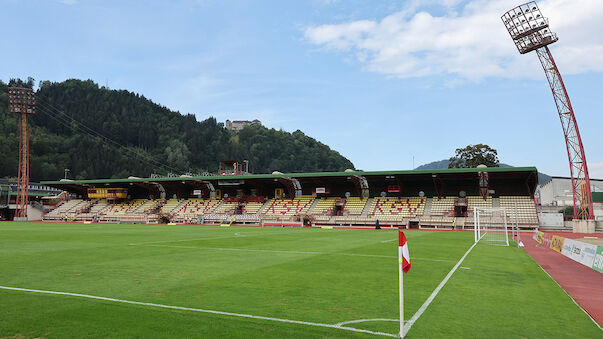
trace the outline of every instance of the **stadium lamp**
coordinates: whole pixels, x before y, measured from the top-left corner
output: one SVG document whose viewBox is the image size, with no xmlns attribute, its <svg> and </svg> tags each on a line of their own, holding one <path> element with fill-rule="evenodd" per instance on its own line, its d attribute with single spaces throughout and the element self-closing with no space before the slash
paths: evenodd
<svg viewBox="0 0 603 339">
<path fill-rule="evenodd" d="M 506 28 L 520 53 L 524 54 L 558 41 L 557 35 L 550 31 L 548 19 L 543 16 L 535 2 L 530 2 L 514 8 L 504 14 L 501 18 Z"/>
</svg>

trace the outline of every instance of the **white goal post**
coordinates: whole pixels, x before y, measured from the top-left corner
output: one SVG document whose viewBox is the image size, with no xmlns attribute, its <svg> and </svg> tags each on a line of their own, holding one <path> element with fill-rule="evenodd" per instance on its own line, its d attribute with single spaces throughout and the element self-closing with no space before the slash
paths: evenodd
<svg viewBox="0 0 603 339">
<path fill-rule="evenodd" d="M 474 239 L 476 243 L 480 240 L 492 245 L 509 246 L 509 240 L 508 236 L 509 234 L 507 213 L 505 208 L 486 208 L 476 207 L 473 212 L 474 222 Z"/>
</svg>

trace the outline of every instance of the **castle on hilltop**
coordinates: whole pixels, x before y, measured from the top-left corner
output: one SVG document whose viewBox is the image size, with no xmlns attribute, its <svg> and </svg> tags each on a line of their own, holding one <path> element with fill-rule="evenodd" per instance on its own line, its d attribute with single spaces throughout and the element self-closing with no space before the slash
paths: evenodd
<svg viewBox="0 0 603 339">
<path fill-rule="evenodd" d="M 238 131 L 242 130 L 245 127 L 251 125 L 263 125 L 260 123 L 262 122 L 257 119 L 256 119 L 252 121 L 244 120 L 233 120 L 235 121 L 226 120 L 225 124 L 225 128 L 229 130 Z"/>
</svg>

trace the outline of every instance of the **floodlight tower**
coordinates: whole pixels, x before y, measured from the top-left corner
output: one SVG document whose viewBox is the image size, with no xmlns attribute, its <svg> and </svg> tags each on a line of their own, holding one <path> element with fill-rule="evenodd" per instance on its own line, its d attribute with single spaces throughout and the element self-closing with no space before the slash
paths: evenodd
<svg viewBox="0 0 603 339">
<path fill-rule="evenodd" d="M 29 203 L 28 189 L 29 187 L 29 138 L 28 115 L 36 113 L 36 99 L 33 90 L 29 88 L 24 88 L 10 87 L 8 90 L 9 108 L 9 112 L 19 114 L 19 131 L 20 135 L 19 142 L 19 156 L 18 179 L 16 205 L 15 220 L 26 220 L 27 216 L 27 207 Z"/>
<path fill-rule="evenodd" d="M 578 127 L 570 100 L 561 76 L 548 46 L 558 40 L 557 35 L 549 30 L 548 18 L 543 17 L 535 1 L 531 1 L 514 8 L 504 14 L 501 18 L 520 54 L 524 54 L 535 50 L 539 58 L 549 83 L 555 102 L 561 122 L 565 138 L 570 167 L 574 204 L 574 219 L 594 219 L 591 189 L 585 154 Z"/>
</svg>

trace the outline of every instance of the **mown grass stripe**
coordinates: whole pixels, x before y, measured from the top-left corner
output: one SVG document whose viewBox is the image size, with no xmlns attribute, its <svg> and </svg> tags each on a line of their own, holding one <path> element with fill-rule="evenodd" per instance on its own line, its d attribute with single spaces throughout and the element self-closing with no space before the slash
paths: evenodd
<svg viewBox="0 0 603 339">
<path fill-rule="evenodd" d="M 212 247 L 190 246 L 166 245 L 158 245 L 154 244 L 142 245 L 128 244 L 131 246 L 162 247 L 169 248 L 198 249 L 203 250 L 232 251 L 255 252 L 294 254 L 323 255 L 334 255 L 356 257 L 367 257 L 380 258 L 397 259 L 397 256 L 376 255 L 351 253 L 333 252 L 307 251 L 279 250 L 257 249 L 230 248 Z M 412 260 L 444 262 L 455 262 L 452 260 L 423 258 L 413 257 Z"/>
<path fill-rule="evenodd" d="M 398 335 L 387 333 L 354 328 L 340 325 L 341 324 L 327 324 L 287 319 L 253 315 L 213 310 L 202 309 L 151 303 L 126 300 L 114 298 L 75 293 L 54 291 L 43 290 L 4 286 L 0 286 L 0 289 L 7 290 L 54 295 L 70 296 L 74 297 L 91 299 L 115 302 L 129 304 L 162 308 L 167 309 L 206 313 L 238 317 L 264 320 L 318 327 L 323 327 L 376 335 L 392 337 L 396 337 Z"/>
</svg>

